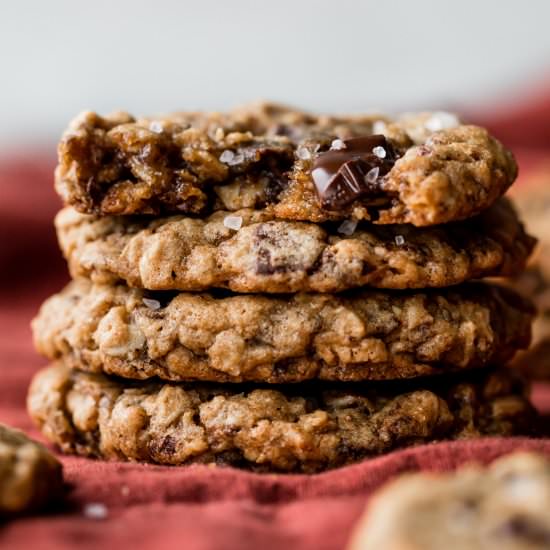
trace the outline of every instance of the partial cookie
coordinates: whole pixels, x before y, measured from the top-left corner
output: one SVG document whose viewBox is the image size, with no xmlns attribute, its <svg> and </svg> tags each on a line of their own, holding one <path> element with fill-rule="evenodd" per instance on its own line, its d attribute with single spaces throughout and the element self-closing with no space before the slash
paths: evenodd
<svg viewBox="0 0 550 550">
<path fill-rule="evenodd" d="M 457 549 L 480 550 L 541 550 L 550 548 L 550 462 L 542 456 L 530 453 L 516 453 L 499 459 L 487 468 L 476 466 L 465 467 L 456 472 L 447 474 L 421 473 L 403 475 L 381 490 L 369 503 L 365 514 L 357 526 L 348 550 L 426 550 Z"/>
<path fill-rule="evenodd" d="M 545 280 L 550 282 L 550 163 L 541 170 L 537 171 L 518 188 L 514 192 L 511 196 L 521 218 L 525 223 L 529 231 L 539 239 L 539 246 L 531 264 L 538 266 Z"/>
<path fill-rule="evenodd" d="M 368 386 L 303 385 L 276 387 L 212 385 L 193 383 L 135 383 L 79 372 L 58 363 L 37 374 L 30 388 L 28 404 L 30 415 L 48 438 L 66 452 L 120 460 L 133 460 L 175 465 L 195 462 L 224 464 L 267 471 L 318 471 L 352 462 L 397 448 L 435 440 L 526 433 L 534 419 L 534 410 L 525 396 L 523 385 L 508 372 L 483 373 L 469 381 L 447 380 L 439 384 L 431 380 L 423 380 L 417 384 L 375 383 Z"/>
<path fill-rule="evenodd" d="M 364 219 L 383 224 L 406 223 L 423 226 L 467 218 L 487 208 L 512 184 L 517 174 L 517 166 L 511 154 L 483 128 L 461 124 L 454 116 L 446 113 L 425 113 L 391 120 L 385 117 L 337 117 L 315 116 L 276 106 L 246 108 L 226 114 L 182 113 L 156 119 L 137 119 L 123 112 L 104 117 L 87 112 L 76 118 L 62 137 L 58 150 L 59 162 L 56 172 L 56 189 L 66 203 L 83 212 L 103 215 L 181 213 L 205 215 L 216 210 L 267 209 L 269 215 L 279 218 L 320 222 L 329 220 Z"/>
<path fill-rule="evenodd" d="M 344 295 L 300 294 L 282 297 L 255 295 L 215 296 L 208 294 L 146 292 L 124 286 L 92 285 L 88 280 L 76 280 L 45 302 L 32 325 L 36 349 L 50 359 L 61 358 L 75 368 L 139 379 L 157 376 L 163 379 L 176 380 L 295 382 L 314 378 L 348 381 L 354 380 L 404 378 L 503 363 L 518 349 L 528 346 L 533 312 L 531 305 L 509 290 L 483 284 L 471 285 L 430 292 L 403 292 L 361 291 Z"/>
<path fill-rule="evenodd" d="M 25 512 L 42 508 L 46 504 L 58 500 L 62 493 L 63 487 L 62 466 L 48 450 L 38 443 L 28 438 L 24 433 L 0 423 L 0 516 Z"/>
<path fill-rule="evenodd" d="M 95 217 L 78 213 L 71 208 L 64 209 L 55 217 L 59 241 L 73 277 L 84 276 L 100 283 L 125 282 L 132 286 L 154 290 L 205 290 L 213 287 L 228 288 L 237 292 L 292 292 L 301 291 L 334 292 L 367 285 L 380 288 L 423 288 L 448 286 L 489 275 L 508 276 L 517 274 L 523 269 L 535 242 L 524 230 L 509 202 L 503 199 L 480 215 L 465 221 L 429 228 L 416 228 L 410 225 L 379 226 L 348 221 L 328 227 L 305 222 L 274 221 L 263 211 L 244 210 L 233 213 L 218 212 L 205 220 L 180 216 L 157 219 L 129 217 Z"/>
<path fill-rule="evenodd" d="M 534 264 L 521 274 L 511 281 L 511 285 L 521 294 L 534 302 L 538 313 L 532 325 L 532 344 L 529 349 L 518 354 L 514 359 L 514 366 L 525 372 L 530 378 L 539 379 L 550 379 L 550 282 L 543 270 L 543 265 L 535 260 Z M 541 251 L 539 248 L 539 257 Z"/>
<path fill-rule="evenodd" d="M 521 368 L 531 377 L 543 379 L 550 379 L 550 204 L 550 166 L 545 169 L 535 173 L 531 180 L 527 180 L 514 196 L 514 200 L 527 226 L 537 237 L 539 241 L 534 254 L 530 260 L 528 269 L 518 275 L 511 281 L 512 285 L 522 294 L 534 302 L 538 311 L 538 315 L 533 325 L 533 345 L 529 350 L 519 355 L 515 364 Z"/>
</svg>

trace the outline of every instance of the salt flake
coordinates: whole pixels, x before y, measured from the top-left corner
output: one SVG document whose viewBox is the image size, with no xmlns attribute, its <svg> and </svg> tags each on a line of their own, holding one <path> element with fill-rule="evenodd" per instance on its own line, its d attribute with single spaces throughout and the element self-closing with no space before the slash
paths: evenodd
<svg viewBox="0 0 550 550">
<path fill-rule="evenodd" d="M 234 230 L 239 230 L 242 226 L 243 218 L 239 216 L 230 215 L 225 217 L 223 223 L 225 227 Z"/>
<path fill-rule="evenodd" d="M 431 117 L 426 121 L 424 125 L 429 131 L 434 132 L 449 128 L 455 127 L 459 125 L 459 120 L 457 116 L 453 114 L 448 112 L 441 111 L 433 113 Z"/>
<path fill-rule="evenodd" d="M 385 148 L 381 146 L 375 146 L 372 151 L 374 155 L 381 159 L 383 159 L 385 158 L 387 153 L 386 152 Z"/>
<path fill-rule="evenodd" d="M 228 164 L 233 165 L 237 165 L 243 162 L 244 160 L 244 155 L 242 154 L 236 154 L 234 157 L 232 162 Z"/>
<path fill-rule="evenodd" d="M 236 154 L 230 150 L 226 150 L 220 155 L 219 160 L 224 163 L 231 166 L 238 165 L 244 161 L 244 154 Z"/>
<path fill-rule="evenodd" d="M 309 150 L 305 147 L 301 146 L 297 148 L 296 154 L 299 159 L 304 160 L 308 160 L 311 158 L 311 154 Z"/>
<path fill-rule="evenodd" d="M 387 126 L 385 122 L 381 120 L 378 120 L 373 123 L 373 133 L 376 134 L 384 134 L 387 128 Z"/>
<path fill-rule="evenodd" d="M 343 140 L 339 139 L 336 139 L 332 141 L 330 149 L 333 150 L 341 150 L 346 149 L 346 145 Z"/>
<path fill-rule="evenodd" d="M 84 506 L 83 512 L 86 517 L 90 519 L 99 520 L 106 519 L 108 516 L 108 512 L 107 508 L 104 504 L 100 503 L 89 503 Z"/>
<path fill-rule="evenodd" d="M 337 232 L 345 235 L 348 236 L 352 235 L 355 231 L 358 223 L 356 220 L 346 220 L 338 227 Z"/>
<path fill-rule="evenodd" d="M 150 130 L 153 132 L 158 133 L 162 133 L 164 129 L 163 126 L 162 122 L 158 121 L 152 121 L 149 126 Z"/>
<path fill-rule="evenodd" d="M 147 298 L 143 298 L 142 301 L 148 308 L 153 310 L 157 310 L 161 308 L 161 305 L 159 301 L 154 299 Z"/>
<path fill-rule="evenodd" d="M 226 150 L 220 155 L 219 160 L 222 162 L 227 164 L 231 164 L 232 163 L 235 156 L 234 152 L 230 150 Z"/>
<path fill-rule="evenodd" d="M 379 175 L 379 167 L 374 167 L 368 171 L 364 178 L 366 183 L 373 183 L 378 179 Z"/>
<path fill-rule="evenodd" d="M 395 238 L 395 243 L 399 246 L 403 245 L 405 242 L 405 240 L 403 236 L 401 235 L 396 235 Z"/>
</svg>

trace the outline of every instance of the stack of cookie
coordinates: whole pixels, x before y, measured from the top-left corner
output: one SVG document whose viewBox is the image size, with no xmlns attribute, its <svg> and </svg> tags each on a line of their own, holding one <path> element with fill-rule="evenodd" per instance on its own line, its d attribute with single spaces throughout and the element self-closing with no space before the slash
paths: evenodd
<svg viewBox="0 0 550 550">
<path fill-rule="evenodd" d="M 73 122 L 61 140 L 55 186 L 67 206 L 55 219 L 59 241 L 74 281 L 44 304 L 32 327 L 38 351 L 56 362 L 35 377 L 29 393 L 29 411 L 46 436 L 68 453 L 169 464 L 212 462 L 269 471 L 318 471 L 405 446 L 442 439 L 525 433 L 534 414 L 521 382 L 504 366 L 517 350 L 529 344 L 533 307 L 510 290 L 469 280 L 489 276 L 512 276 L 521 271 L 534 245 L 508 202 L 501 197 L 517 176 L 513 156 L 482 128 L 464 125 L 448 113 L 409 115 L 398 118 L 313 116 L 277 106 L 255 105 L 225 114 L 185 113 L 143 120 L 119 113 L 104 118 L 87 112 Z"/>
</svg>

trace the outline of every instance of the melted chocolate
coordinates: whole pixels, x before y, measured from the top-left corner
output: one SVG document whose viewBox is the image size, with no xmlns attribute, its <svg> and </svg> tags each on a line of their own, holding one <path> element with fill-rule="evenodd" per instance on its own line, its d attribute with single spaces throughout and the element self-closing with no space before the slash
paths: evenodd
<svg viewBox="0 0 550 550">
<path fill-rule="evenodd" d="M 398 157 L 391 143 L 382 135 L 372 135 L 345 140 L 341 142 L 341 148 L 329 150 L 319 154 L 315 160 L 311 174 L 323 208 L 332 209 L 346 206 L 361 196 L 369 195 L 375 197 L 380 197 L 379 183 L 381 178 L 390 171 Z M 376 148 L 381 148 L 378 155 L 372 151 Z"/>
</svg>

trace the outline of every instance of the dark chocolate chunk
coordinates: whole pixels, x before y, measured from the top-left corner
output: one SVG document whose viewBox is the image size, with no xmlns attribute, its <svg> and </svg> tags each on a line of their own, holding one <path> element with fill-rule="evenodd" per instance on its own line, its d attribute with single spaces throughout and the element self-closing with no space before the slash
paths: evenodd
<svg viewBox="0 0 550 550">
<path fill-rule="evenodd" d="M 379 180 L 390 171 L 398 157 L 395 150 L 389 141 L 381 134 L 344 140 L 336 140 L 338 148 L 334 147 L 329 150 L 318 155 L 315 160 L 311 174 L 323 208 L 329 209 L 347 206 L 357 198 L 367 195 L 375 197 L 380 197 Z"/>
<path fill-rule="evenodd" d="M 170 435 L 166 435 L 162 441 L 159 451 L 162 454 L 173 455 L 176 450 L 176 440 Z"/>
<path fill-rule="evenodd" d="M 257 258 L 256 273 L 260 275 L 271 275 L 277 272 L 278 268 L 274 266 L 271 260 L 271 255 L 270 251 L 262 247 L 257 253 Z"/>
<path fill-rule="evenodd" d="M 548 527 L 530 518 L 522 516 L 513 516 L 497 530 L 497 535 L 505 537 L 511 537 L 525 540 L 532 544 L 550 544 L 550 531 Z"/>
<path fill-rule="evenodd" d="M 255 232 L 254 249 L 255 247 L 257 260 L 256 267 L 256 273 L 262 275 L 272 275 L 276 273 L 284 273 L 295 269 L 295 266 L 290 266 L 287 261 L 282 262 L 272 257 L 271 248 L 277 248 L 280 244 L 281 236 L 273 224 L 265 223 L 258 226 Z"/>
</svg>

